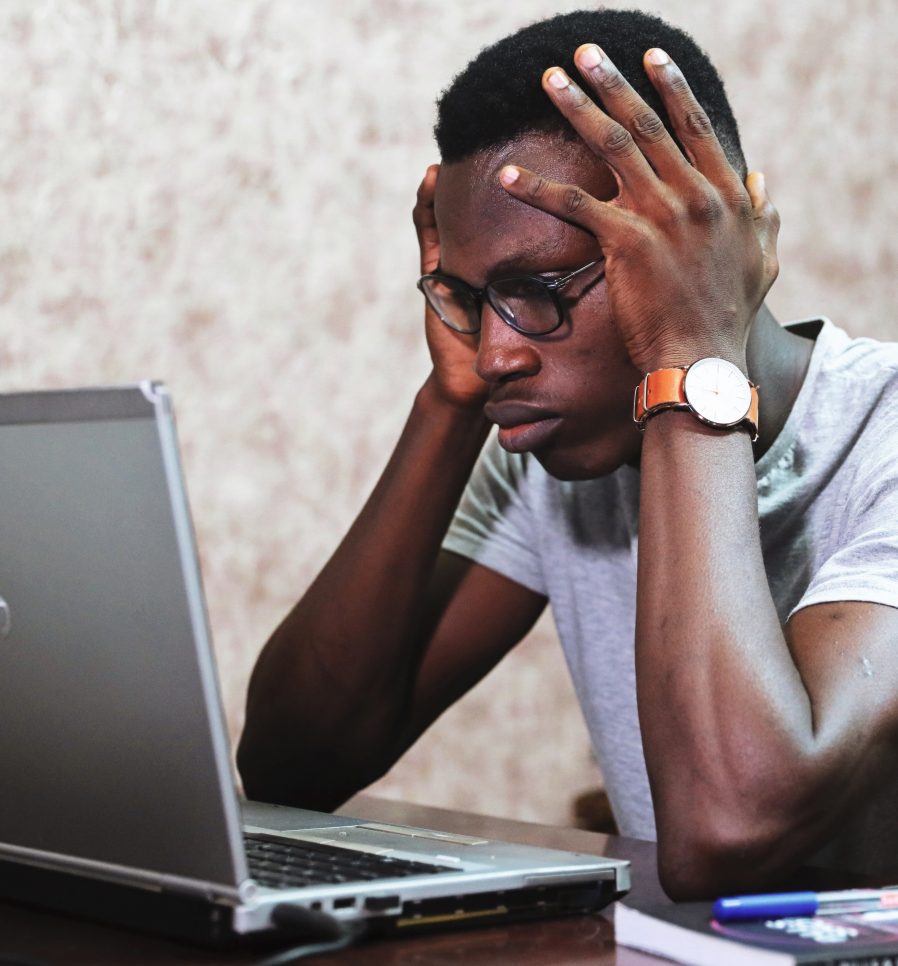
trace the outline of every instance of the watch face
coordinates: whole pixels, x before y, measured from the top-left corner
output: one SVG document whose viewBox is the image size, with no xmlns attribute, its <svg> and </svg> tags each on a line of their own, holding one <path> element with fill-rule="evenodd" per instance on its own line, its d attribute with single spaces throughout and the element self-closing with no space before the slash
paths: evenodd
<svg viewBox="0 0 898 966">
<path fill-rule="evenodd" d="M 739 368 L 726 360 L 715 358 L 706 358 L 693 363 L 687 371 L 684 382 L 684 391 L 687 402 L 701 418 L 713 425 L 730 426 L 738 424 L 748 415 L 752 400 L 750 384 Z"/>
</svg>

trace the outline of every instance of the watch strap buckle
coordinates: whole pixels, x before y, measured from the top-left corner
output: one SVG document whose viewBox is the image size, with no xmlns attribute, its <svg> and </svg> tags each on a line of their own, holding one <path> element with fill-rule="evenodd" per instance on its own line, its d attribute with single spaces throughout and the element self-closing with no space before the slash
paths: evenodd
<svg viewBox="0 0 898 966">
<path fill-rule="evenodd" d="M 640 431 L 644 431 L 648 418 L 655 413 L 670 409 L 681 409 L 686 410 L 690 408 L 685 395 L 684 385 L 687 366 L 657 370 L 646 374 L 634 391 L 633 419 Z"/>
</svg>

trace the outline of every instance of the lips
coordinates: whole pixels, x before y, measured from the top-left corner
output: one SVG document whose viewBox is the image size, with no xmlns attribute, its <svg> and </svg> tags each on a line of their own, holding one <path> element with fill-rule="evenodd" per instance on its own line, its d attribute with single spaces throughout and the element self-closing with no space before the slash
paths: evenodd
<svg viewBox="0 0 898 966">
<path fill-rule="evenodd" d="M 488 402 L 484 409 L 486 417 L 499 426 L 498 441 L 507 452 L 518 453 L 533 450 L 543 446 L 561 425 L 562 419 L 559 415 L 530 404 L 516 401 Z"/>
</svg>

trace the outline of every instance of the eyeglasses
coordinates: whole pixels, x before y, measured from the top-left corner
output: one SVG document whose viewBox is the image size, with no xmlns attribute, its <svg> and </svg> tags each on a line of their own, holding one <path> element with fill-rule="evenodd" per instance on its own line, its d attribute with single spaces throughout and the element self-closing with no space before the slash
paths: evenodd
<svg viewBox="0 0 898 966">
<path fill-rule="evenodd" d="M 485 300 L 512 329 L 529 336 L 547 335 L 559 328 L 564 319 L 564 309 L 558 293 L 567 283 L 602 260 L 595 260 L 559 278 L 548 280 L 536 275 L 521 275 L 493 281 L 482 289 L 475 288 L 458 278 L 437 273 L 424 275 L 417 281 L 417 286 L 444 324 L 461 333 L 472 334 L 480 332 L 482 308 Z"/>
</svg>

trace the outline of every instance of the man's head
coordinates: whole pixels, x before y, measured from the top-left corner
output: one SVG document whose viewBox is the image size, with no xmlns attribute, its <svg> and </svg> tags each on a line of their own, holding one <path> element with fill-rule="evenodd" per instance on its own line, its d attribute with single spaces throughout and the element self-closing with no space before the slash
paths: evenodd
<svg viewBox="0 0 898 966">
<path fill-rule="evenodd" d="M 610 307 L 602 251 L 591 233 L 515 199 L 500 186 L 497 175 L 505 164 L 516 164 L 564 184 L 575 184 L 599 200 L 610 201 L 618 191 L 612 171 L 588 149 L 541 88 L 543 70 L 558 65 L 577 77 L 572 54 L 582 43 L 598 43 L 650 106 L 667 122 L 660 99 L 644 73 L 642 58 L 647 48 L 662 47 L 676 60 L 710 118 L 733 164 L 744 176 L 745 168 L 737 128 L 715 69 L 689 37 L 655 18 L 634 11 L 597 11 L 562 15 L 524 29 L 481 53 L 455 80 L 440 100 L 436 135 L 443 159 L 434 200 L 440 243 L 440 271 L 480 289 L 493 281 L 526 273 L 555 279 L 598 258 L 599 265 L 577 277 L 563 292 L 565 323 L 549 335 L 532 337 L 511 329 L 490 306 L 482 310 L 480 335 L 462 337 L 478 341 L 474 369 L 490 387 L 487 415 L 501 426 L 500 443 L 512 451 L 532 451 L 550 473 L 565 480 L 600 476 L 638 458 L 641 438 L 631 419 L 633 391 L 642 375 L 631 363 Z"/>
<path fill-rule="evenodd" d="M 558 134 L 571 140 L 579 138 L 546 96 L 539 81 L 548 66 L 562 66 L 572 78 L 578 76 L 572 53 L 583 43 L 594 42 L 600 45 L 642 98 L 669 127 L 662 102 L 643 70 L 643 55 L 650 47 L 660 47 L 670 54 L 689 81 L 695 95 L 704 108 L 733 167 L 744 180 L 748 171 L 740 143 L 739 131 L 718 72 L 704 52 L 688 34 L 654 16 L 635 10 L 600 9 L 562 14 L 528 26 L 483 50 L 454 80 L 439 98 L 435 137 L 443 162 L 455 162 L 533 132 Z"/>
</svg>

